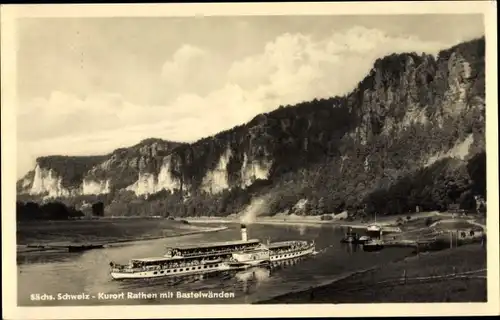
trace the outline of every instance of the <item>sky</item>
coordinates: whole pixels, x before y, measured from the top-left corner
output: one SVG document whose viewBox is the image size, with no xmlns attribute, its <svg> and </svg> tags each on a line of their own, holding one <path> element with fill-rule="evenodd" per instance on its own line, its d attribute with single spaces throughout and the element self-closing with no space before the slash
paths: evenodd
<svg viewBox="0 0 500 320">
<path fill-rule="evenodd" d="M 105 154 L 117 148 L 131 146 L 146 138 L 153 137 L 176 141 L 190 142 L 249 121 L 258 114 L 271 111 L 283 105 L 349 93 L 368 72 L 376 59 L 392 53 L 413 52 L 435 54 L 440 50 L 485 35 L 482 15 L 439 15 L 341 16 L 320 16 L 280 16 L 121 18 L 25 18 L 19 20 L 17 35 L 17 173 L 18 179 L 34 166 L 36 157 L 47 155 L 84 155 Z"/>
</svg>

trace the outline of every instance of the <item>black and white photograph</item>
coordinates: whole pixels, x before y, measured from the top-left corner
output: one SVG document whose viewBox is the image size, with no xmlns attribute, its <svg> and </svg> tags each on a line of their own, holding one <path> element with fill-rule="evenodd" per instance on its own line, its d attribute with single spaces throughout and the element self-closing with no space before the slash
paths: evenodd
<svg viewBox="0 0 500 320">
<path fill-rule="evenodd" d="M 323 14 L 291 13 L 213 14 L 187 8 L 184 15 L 161 15 L 60 15 L 18 15 L 12 22 L 13 58 L 1 62 L 16 72 L 10 81 L 16 97 L 9 105 L 2 98 L 2 173 L 9 170 L 14 180 L 1 184 L 14 192 L 9 209 L 2 208 L 2 220 L 3 244 L 12 251 L 12 302 L 16 307 L 40 310 L 37 318 L 43 318 L 46 307 L 113 307 L 198 306 L 198 312 L 211 305 L 245 305 L 254 308 L 314 305 L 302 312 L 312 316 L 317 305 L 353 305 L 353 310 L 388 303 L 407 303 L 418 309 L 418 303 L 492 303 L 498 296 L 498 284 L 487 284 L 493 275 L 498 283 L 498 248 L 488 251 L 488 239 L 498 245 L 498 187 L 497 166 L 497 119 L 486 110 L 497 107 L 496 92 L 487 91 L 487 78 L 496 77 L 496 61 L 490 65 L 489 46 L 496 46 L 487 30 L 493 4 L 484 1 L 478 11 L 412 13 L 410 2 L 405 14 L 385 10 L 372 14 L 336 12 L 334 3 Z M 6 108 L 14 122 L 8 134 L 4 128 Z M 14 148 L 3 142 L 10 134 Z"/>
</svg>

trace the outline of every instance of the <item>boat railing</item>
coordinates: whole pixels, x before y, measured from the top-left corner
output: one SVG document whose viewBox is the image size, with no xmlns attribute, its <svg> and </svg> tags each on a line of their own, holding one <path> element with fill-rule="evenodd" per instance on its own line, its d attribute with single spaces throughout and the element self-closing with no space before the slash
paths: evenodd
<svg viewBox="0 0 500 320">
<path fill-rule="evenodd" d="M 111 269 L 113 271 L 111 272 L 129 273 L 139 272 L 144 271 L 149 271 L 144 268 L 134 268 L 129 266 L 123 265 L 125 266 L 116 266 Z"/>
<path fill-rule="evenodd" d="M 314 248 L 315 244 L 314 242 L 310 243 L 304 242 L 306 241 L 301 241 L 300 243 L 299 241 L 297 246 L 293 246 L 286 249 L 283 249 L 273 250 L 280 254 L 285 253 L 295 252 L 300 251 L 307 250 L 313 248 Z"/>
<path fill-rule="evenodd" d="M 188 267 L 201 266 L 207 264 L 216 263 L 221 261 L 221 259 L 213 259 L 207 260 L 203 259 L 199 261 L 184 262 L 171 262 L 166 264 L 160 263 L 155 265 L 145 266 L 136 266 L 126 265 L 112 264 L 111 268 L 113 272 L 124 272 L 129 273 L 149 271 L 153 271 L 165 269 L 178 268 L 184 268 Z"/>
<path fill-rule="evenodd" d="M 215 250 L 203 251 L 199 252 L 199 251 L 187 253 L 184 253 L 170 254 L 169 257 L 178 258 L 183 258 L 199 256 L 207 255 L 212 254 L 224 254 L 231 253 L 237 251 L 251 250 L 255 248 L 255 246 L 248 246 L 250 247 L 238 248 L 230 248 L 223 250 Z"/>
</svg>

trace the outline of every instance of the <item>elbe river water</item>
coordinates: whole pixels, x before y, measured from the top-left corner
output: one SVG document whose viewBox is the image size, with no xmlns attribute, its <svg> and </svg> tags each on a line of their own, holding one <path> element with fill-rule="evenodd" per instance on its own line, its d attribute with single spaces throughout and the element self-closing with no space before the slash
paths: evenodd
<svg viewBox="0 0 500 320">
<path fill-rule="evenodd" d="M 156 257 L 164 254 L 165 246 L 180 244 L 236 240 L 241 239 L 239 225 L 235 224 L 223 231 L 119 244 L 106 248 L 77 253 L 31 254 L 18 259 L 18 305 L 23 306 L 55 306 L 174 304 L 228 304 L 254 303 L 293 291 L 301 291 L 311 287 L 328 283 L 354 272 L 366 269 L 388 260 L 395 260 L 407 256 L 411 250 L 407 248 L 395 248 L 385 249 L 379 252 L 364 252 L 361 248 L 339 243 L 345 230 L 331 226 L 284 226 L 253 224 L 248 226 L 249 238 L 257 238 L 264 242 L 269 238 L 273 241 L 294 240 L 315 240 L 318 254 L 272 267 L 262 267 L 239 271 L 222 272 L 205 275 L 195 275 L 177 278 L 164 277 L 151 279 L 113 280 L 109 274 L 109 262 L 127 263 L 130 258 Z M 80 295 L 81 300 L 64 299 L 64 294 L 73 295 Z M 54 300 L 42 300 L 50 295 Z"/>
</svg>

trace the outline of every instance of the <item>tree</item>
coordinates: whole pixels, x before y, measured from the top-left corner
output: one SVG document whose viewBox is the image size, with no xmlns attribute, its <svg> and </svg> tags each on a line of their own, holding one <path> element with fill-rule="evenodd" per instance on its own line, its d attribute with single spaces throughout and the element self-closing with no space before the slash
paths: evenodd
<svg viewBox="0 0 500 320">
<path fill-rule="evenodd" d="M 104 203 L 102 202 L 99 202 L 92 204 L 92 214 L 95 216 L 101 217 L 104 216 Z"/>
<path fill-rule="evenodd" d="M 317 209 L 317 214 L 321 214 L 325 213 L 325 205 L 324 201 L 325 202 L 323 197 L 322 197 L 318 200 Z"/>
</svg>

